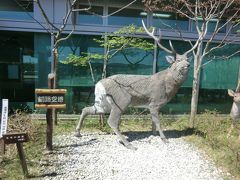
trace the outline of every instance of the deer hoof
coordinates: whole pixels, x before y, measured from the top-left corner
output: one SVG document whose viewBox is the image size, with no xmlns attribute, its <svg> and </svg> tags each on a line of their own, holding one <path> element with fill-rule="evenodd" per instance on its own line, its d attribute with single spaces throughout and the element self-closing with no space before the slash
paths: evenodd
<svg viewBox="0 0 240 180">
<path fill-rule="evenodd" d="M 125 144 L 121 141 L 118 142 L 123 145 L 128 149 L 135 150 L 137 150 L 137 148 L 133 146 L 133 145 L 129 143 Z"/>
<path fill-rule="evenodd" d="M 169 143 L 169 140 L 166 138 L 161 138 L 164 143 Z"/>
<path fill-rule="evenodd" d="M 76 137 L 81 137 L 81 136 L 80 132 L 77 132 L 73 135 Z"/>
<path fill-rule="evenodd" d="M 135 150 L 133 151 L 137 150 L 137 148 L 130 144 L 129 144 L 125 146 L 127 147 L 126 148 L 131 150 Z"/>
</svg>

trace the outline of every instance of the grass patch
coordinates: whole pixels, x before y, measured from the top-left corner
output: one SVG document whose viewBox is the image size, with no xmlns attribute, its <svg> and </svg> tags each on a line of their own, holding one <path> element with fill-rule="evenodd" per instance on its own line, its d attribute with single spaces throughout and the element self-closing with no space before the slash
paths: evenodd
<svg viewBox="0 0 240 180">
<path fill-rule="evenodd" d="M 196 121 L 196 129 L 190 129 L 188 125 L 189 116 L 183 116 L 177 119 L 172 119 L 161 117 L 161 123 L 166 132 L 174 132 L 179 136 L 184 137 L 187 141 L 204 150 L 214 161 L 218 165 L 222 167 L 236 177 L 236 179 L 240 179 L 240 145 L 236 143 L 237 137 L 237 132 L 233 131 L 232 137 L 227 138 L 227 132 L 231 124 L 231 119 L 222 117 L 216 112 L 212 111 L 208 111 L 197 116 Z M 24 143 L 24 148 L 27 159 L 27 163 L 30 175 L 33 177 L 42 177 L 40 161 L 45 158 L 44 157 L 46 133 L 46 121 L 40 120 L 36 120 L 32 122 L 31 131 L 31 141 L 27 143 Z M 7 145 L 6 154 L 0 158 L 0 179 L 24 179 L 17 152 L 15 146 Z M 135 119 L 123 120 L 119 129 L 123 132 L 135 131 L 136 132 L 151 131 L 151 120 Z M 57 126 L 54 126 L 54 136 L 65 134 L 74 134 L 77 121 L 71 120 L 59 120 Z M 91 119 L 89 118 L 84 121 L 84 126 L 82 131 L 89 132 L 99 132 L 103 131 L 108 133 L 113 132 L 107 124 L 104 120 L 105 125 L 100 128 L 98 119 Z"/>
<path fill-rule="evenodd" d="M 227 138 L 227 132 L 230 126 L 230 120 L 231 119 L 218 117 L 214 114 L 207 116 L 204 113 L 203 115 L 199 117 L 197 129 L 198 131 L 203 132 L 204 136 L 200 136 L 197 134 L 189 139 L 193 144 L 195 139 L 199 139 L 197 144 L 195 143 L 197 145 L 205 150 L 219 166 L 225 167 L 225 169 L 235 176 L 239 179 L 240 179 L 240 145 L 238 141 L 237 143 L 237 132 L 235 131 L 230 138 Z"/>
<path fill-rule="evenodd" d="M 39 174 L 39 168 L 43 150 L 45 145 L 45 131 L 46 131 L 44 122 L 36 121 L 33 123 L 35 128 L 31 129 L 31 137 L 30 135 L 31 140 L 27 143 L 23 143 L 23 146 L 26 157 L 29 174 L 32 176 L 38 176 Z M 19 180 L 24 179 L 23 173 L 22 170 L 17 152 L 16 145 L 14 144 L 10 144 L 12 145 L 6 145 L 6 150 L 5 155 L 1 156 L 0 157 L 0 179 L 8 179 L 13 180 L 17 179 Z"/>
<path fill-rule="evenodd" d="M 196 121 L 196 126 L 192 134 L 184 137 L 186 140 L 206 152 L 207 155 L 220 167 L 225 171 L 233 175 L 236 179 L 240 179 L 240 145 L 237 141 L 238 134 L 236 130 L 234 130 L 231 137 L 227 138 L 228 129 L 230 128 L 231 122 L 230 118 L 226 117 L 219 116 L 216 111 L 207 111 L 197 116 Z M 183 118 L 172 123 L 167 128 L 178 130 L 182 130 L 183 131 L 188 129 L 188 117 L 183 117 Z"/>
</svg>

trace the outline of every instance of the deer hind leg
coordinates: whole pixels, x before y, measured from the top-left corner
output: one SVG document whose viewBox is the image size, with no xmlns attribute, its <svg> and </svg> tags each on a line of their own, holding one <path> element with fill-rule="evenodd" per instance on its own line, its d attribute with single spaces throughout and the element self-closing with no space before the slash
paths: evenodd
<svg viewBox="0 0 240 180">
<path fill-rule="evenodd" d="M 157 108 L 150 108 L 150 111 L 153 123 L 155 124 L 157 131 L 159 131 L 159 134 L 161 138 L 163 141 L 163 142 L 167 143 L 168 141 L 163 132 L 160 125 L 159 113 L 159 109 Z"/>
<path fill-rule="evenodd" d="M 80 131 L 82 127 L 84 119 L 89 115 L 93 115 L 97 114 L 96 108 L 93 106 L 89 107 L 85 107 L 82 111 L 80 118 L 80 119 L 76 128 L 76 131 L 75 136 L 77 137 L 81 137 Z"/>
<path fill-rule="evenodd" d="M 114 108 L 112 108 L 110 115 L 108 119 L 108 123 L 110 127 L 111 127 L 114 132 L 118 137 L 123 144 L 123 145 L 129 149 L 136 150 L 136 149 L 133 145 L 129 143 L 125 137 L 120 133 L 119 128 L 120 122 L 120 118 L 122 113 L 120 109 L 116 107 Z"/>
<path fill-rule="evenodd" d="M 130 144 L 124 136 L 120 133 L 119 128 L 121 115 L 123 111 L 127 108 L 130 102 L 131 98 L 127 93 L 122 93 L 122 91 L 119 91 L 118 94 L 119 97 L 122 97 L 120 98 L 115 98 L 119 100 L 118 102 L 116 101 L 115 100 L 112 96 L 108 96 L 107 99 L 107 100 L 111 106 L 111 111 L 107 122 L 114 132 L 118 137 L 123 144 L 123 145 L 129 149 L 135 150 L 138 148 L 136 148 L 131 144 Z"/>
</svg>

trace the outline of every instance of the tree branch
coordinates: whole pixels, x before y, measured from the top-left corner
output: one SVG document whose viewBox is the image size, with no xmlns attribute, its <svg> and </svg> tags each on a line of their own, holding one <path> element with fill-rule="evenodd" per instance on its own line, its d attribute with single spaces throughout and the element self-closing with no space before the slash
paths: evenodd
<svg viewBox="0 0 240 180">
<path fill-rule="evenodd" d="M 43 8 L 42 7 L 42 6 L 39 0 L 34 0 L 38 5 L 39 8 L 45 20 L 47 25 L 48 25 L 49 29 L 51 32 L 52 33 L 53 33 L 52 30 L 53 32 L 52 28 L 59 31 L 59 28 L 58 28 L 52 23 L 50 21 Z"/>
</svg>

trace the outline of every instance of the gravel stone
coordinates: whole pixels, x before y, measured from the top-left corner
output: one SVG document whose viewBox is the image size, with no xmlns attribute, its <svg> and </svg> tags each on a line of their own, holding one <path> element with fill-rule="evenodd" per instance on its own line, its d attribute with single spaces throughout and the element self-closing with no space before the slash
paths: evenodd
<svg viewBox="0 0 240 180">
<path fill-rule="evenodd" d="M 48 155 L 49 163 L 55 167 L 53 172 L 49 172 L 48 168 L 43 162 L 42 170 L 45 175 L 43 179 L 60 180 L 73 180 L 77 179 L 84 180 L 158 180 L 210 180 L 222 180 L 224 176 L 223 172 L 216 167 L 204 154 L 191 145 L 186 142 L 181 138 L 169 138 L 170 142 L 166 144 L 162 142 L 159 136 L 154 136 L 147 132 L 145 133 L 128 133 L 127 136 L 131 142 L 137 149 L 136 151 L 125 148 L 119 141 L 116 135 L 101 133 L 84 133 L 82 137 L 78 138 L 71 135 L 64 135 L 58 136 L 53 139 L 55 151 L 52 154 Z"/>
</svg>

